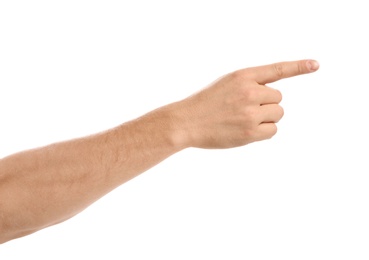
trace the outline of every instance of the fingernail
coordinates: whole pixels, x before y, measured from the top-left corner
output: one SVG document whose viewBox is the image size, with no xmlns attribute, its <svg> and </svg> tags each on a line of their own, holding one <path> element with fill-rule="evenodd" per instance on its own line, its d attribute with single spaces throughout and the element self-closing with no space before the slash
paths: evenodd
<svg viewBox="0 0 369 260">
<path fill-rule="evenodd" d="M 306 64 L 307 64 L 307 68 L 311 71 L 316 71 L 319 67 L 319 63 L 317 61 L 313 60 L 308 60 Z"/>
</svg>

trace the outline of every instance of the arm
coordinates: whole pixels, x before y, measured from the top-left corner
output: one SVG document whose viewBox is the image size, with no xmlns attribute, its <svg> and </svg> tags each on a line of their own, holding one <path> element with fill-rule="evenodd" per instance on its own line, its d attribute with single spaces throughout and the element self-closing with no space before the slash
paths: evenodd
<svg viewBox="0 0 369 260">
<path fill-rule="evenodd" d="M 318 64 L 304 60 L 293 62 L 287 62 L 240 70 L 226 75 L 198 93 L 183 100 L 157 109 L 141 117 L 101 133 L 86 137 L 50 145 L 12 155 L 0 160 L 0 243 L 29 234 L 69 219 L 115 188 L 145 171 L 171 155 L 188 147 L 209 148 L 227 148 L 245 145 L 252 142 L 270 138 L 276 133 L 276 124 L 283 115 L 283 110 L 278 104 L 281 100 L 280 92 L 264 85 L 282 78 L 313 72 L 318 69 Z"/>
</svg>

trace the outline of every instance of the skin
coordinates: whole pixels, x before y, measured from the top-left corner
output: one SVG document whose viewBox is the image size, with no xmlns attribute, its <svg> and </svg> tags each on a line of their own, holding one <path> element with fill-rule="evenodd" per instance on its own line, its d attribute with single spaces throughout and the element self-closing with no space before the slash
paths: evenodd
<svg viewBox="0 0 369 260">
<path fill-rule="evenodd" d="M 314 72 L 319 68 L 319 64 L 311 59 L 289 62 L 284 62 L 263 66 L 243 69 L 228 74 L 220 78 L 201 91 L 183 100 L 161 107 L 138 118 L 101 133 L 81 138 L 53 144 L 43 147 L 14 154 L 0 160 L 0 244 L 30 234 L 47 227 L 60 223 L 74 216 L 103 196 L 122 184 L 147 170 L 173 154 L 190 147 L 205 148 L 231 148 L 270 138 L 277 133 L 276 123 L 283 117 L 283 109 L 279 104 L 282 98 L 281 92 L 265 85 L 281 79 Z"/>
</svg>

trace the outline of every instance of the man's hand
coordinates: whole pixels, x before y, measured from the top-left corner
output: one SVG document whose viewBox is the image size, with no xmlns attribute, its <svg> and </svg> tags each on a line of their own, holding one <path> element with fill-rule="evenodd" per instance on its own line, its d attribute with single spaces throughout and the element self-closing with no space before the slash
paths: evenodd
<svg viewBox="0 0 369 260">
<path fill-rule="evenodd" d="M 0 244 L 15 238 L 27 235 L 52 225 L 57 224 L 72 217 L 115 188 L 147 170 L 173 154 L 187 147 L 216 148 L 234 147 L 269 138 L 277 132 L 275 124 L 283 115 L 283 109 L 278 105 L 281 100 L 281 93 L 264 85 L 284 78 L 312 72 L 318 69 L 318 64 L 312 61 L 305 61 L 287 62 L 236 71 L 221 78 L 202 91 L 182 101 L 173 103 L 148 113 L 141 117 L 100 133 L 72 140 L 57 143 L 8 156 L 0 160 Z"/>
<path fill-rule="evenodd" d="M 284 62 L 263 66 L 244 69 L 228 74 L 218 80 L 202 91 L 176 104 L 180 109 L 175 113 L 177 118 L 179 118 L 180 140 L 184 147 L 215 148 L 227 148 L 241 146 L 253 142 L 271 138 L 277 131 L 276 123 L 281 119 L 284 113 L 282 108 L 279 104 L 282 99 L 281 92 L 265 85 L 281 79 L 313 72 L 319 68 L 319 64 L 313 60 L 299 60 L 301 61 Z"/>
</svg>

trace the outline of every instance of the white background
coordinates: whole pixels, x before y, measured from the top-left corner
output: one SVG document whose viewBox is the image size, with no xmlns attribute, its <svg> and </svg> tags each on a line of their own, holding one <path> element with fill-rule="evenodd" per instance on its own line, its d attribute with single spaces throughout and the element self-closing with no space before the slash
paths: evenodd
<svg viewBox="0 0 369 260">
<path fill-rule="evenodd" d="M 270 85 L 283 91 L 285 115 L 279 125 L 279 132 L 273 139 L 230 150 L 211 150 L 189 149 L 175 155 L 143 174 L 118 188 L 69 221 L 0 246 L 0 260 L 27 259 L 314 259 L 369 259 L 369 213 L 368 118 L 367 111 L 369 42 L 367 37 L 369 20 L 365 1 L 286 1 L 147 1 L 15 1 L 1 0 L 0 9 L 0 158 L 15 152 L 102 131 L 139 116 L 159 106 L 184 98 L 204 87 L 220 76 L 237 69 L 281 61 L 309 58 L 317 59 L 322 66 L 318 72 L 281 81 Z"/>
</svg>

